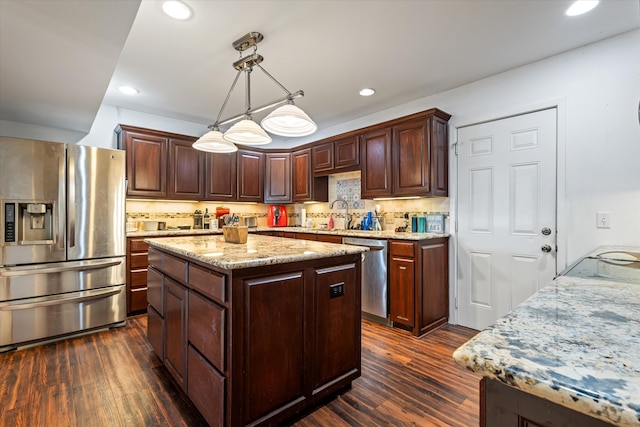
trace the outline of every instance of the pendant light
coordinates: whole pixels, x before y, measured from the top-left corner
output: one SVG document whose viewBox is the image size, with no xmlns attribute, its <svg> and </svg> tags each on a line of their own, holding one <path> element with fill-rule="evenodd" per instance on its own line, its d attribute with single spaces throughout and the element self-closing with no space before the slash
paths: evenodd
<svg viewBox="0 0 640 427">
<path fill-rule="evenodd" d="M 260 64 L 264 58 L 257 53 L 257 44 L 263 40 L 262 34 L 255 32 L 251 32 L 232 43 L 235 50 L 242 52 L 253 47 L 253 53 L 241 58 L 232 65 L 238 71 L 214 124 L 209 126 L 211 131 L 204 135 L 193 144 L 195 149 L 212 152 L 231 152 L 231 145 L 237 150 L 234 144 L 249 145 L 268 145 L 272 140 L 265 130 L 273 134 L 288 137 L 298 137 L 310 135 L 317 130 L 317 126 L 303 110 L 293 104 L 293 100 L 304 96 L 304 92 L 300 90 L 293 93 L 289 91 L 264 69 Z M 286 96 L 256 108 L 251 108 L 251 73 L 255 67 L 263 72 L 285 92 Z M 244 71 L 246 86 L 245 95 L 245 111 L 241 114 L 222 120 L 220 118 L 240 76 Z M 280 106 L 261 121 L 262 128 L 252 120 L 250 115 Z M 218 127 L 234 122 L 238 122 L 223 134 Z"/>
</svg>

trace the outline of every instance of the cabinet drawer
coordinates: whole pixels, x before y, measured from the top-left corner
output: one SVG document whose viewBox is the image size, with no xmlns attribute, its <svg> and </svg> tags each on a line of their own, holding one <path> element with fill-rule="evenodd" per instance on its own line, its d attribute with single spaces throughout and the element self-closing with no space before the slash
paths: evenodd
<svg viewBox="0 0 640 427">
<path fill-rule="evenodd" d="M 163 341 L 164 331 L 164 320 L 160 314 L 151 306 L 148 306 L 147 315 L 147 338 L 153 349 L 162 362 L 164 359 L 164 345 Z"/>
<path fill-rule="evenodd" d="M 152 266 L 157 269 L 161 271 L 163 270 L 163 254 L 157 250 L 152 248 L 150 248 L 148 252 L 148 265 Z"/>
<path fill-rule="evenodd" d="M 157 312 L 163 314 L 164 312 L 164 276 L 159 272 L 153 268 L 149 268 L 147 272 L 147 298 L 148 304 L 152 306 Z"/>
<path fill-rule="evenodd" d="M 197 348 L 199 352 L 207 358 L 211 364 L 221 371 L 224 371 L 224 363 L 225 313 L 225 309 L 210 301 L 195 292 L 190 292 L 188 308 L 188 335 L 190 344 Z"/>
<path fill-rule="evenodd" d="M 143 268 L 145 269 L 133 270 L 130 273 L 130 284 L 131 288 L 146 287 L 147 281 L 147 268 Z"/>
<path fill-rule="evenodd" d="M 141 311 L 146 310 L 147 306 L 147 288 L 145 287 L 133 289 L 129 292 L 130 302 L 130 312 L 137 312 Z"/>
<path fill-rule="evenodd" d="M 148 251 L 149 247 L 149 245 L 143 241 L 145 240 L 143 239 L 130 239 L 129 242 L 129 248 L 130 252 L 144 252 Z"/>
<path fill-rule="evenodd" d="M 215 300 L 224 303 L 226 300 L 225 290 L 226 276 L 197 266 L 190 264 L 189 267 L 189 285 L 190 287 Z"/>
<path fill-rule="evenodd" d="M 399 256 L 403 256 L 413 258 L 415 255 L 415 244 L 411 242 L 406 242 L 390 241 L 389 251 L 391 255 Z"/>
<path fill-rule="evenodd" d="M 163 269 L 164 273 L 172 277 L 177 280 L 181 283 L 186 284 L 187 282 L 186 278 L 187 270 L 187 261 L 165 254 L 164 257 L 164 267 Z"/>
<path fill-rule="evenodd" d="M 223 426 L 225 417 L 224 407 L 225 385 L 225 378 L 212 367 L 190 344 L 187 351 L 188 355 L 188 396 L 205 419 L 208 424 L 212 426 Z"/>
<path fill-rule="evenodd" d="M 130 255 L 130 265 L 132 269 L 137 268 L 145 268 L 149 265 L 148 257 L 147 253 L 135 253 Z"/>
</svg>

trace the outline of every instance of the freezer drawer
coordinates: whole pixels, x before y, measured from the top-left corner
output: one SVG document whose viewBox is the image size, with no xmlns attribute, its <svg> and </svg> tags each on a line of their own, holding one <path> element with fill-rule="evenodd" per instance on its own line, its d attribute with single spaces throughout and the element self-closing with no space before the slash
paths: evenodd
<svg viewBox="0 0 640 427">
<path fill-rule="evenodd" d="M 126 316 L 125 297 L 125 284 L 103 288 L 42 297 L 0 302 L 0 351 L 5 351 L 22 344 L 37 340 L 56 337 L 62 335 L 105 326 L 124 321 Z"/>
<path fill-rule="evenodd" d="M 19 300 L 36 297 L 43 297 L 51 295 L 94 289 L 124 284 L 126 280 L 126 258 L 122 257 L 32 265 L 0 268 L 0 303 L 13 300 Z"/>
</svg>

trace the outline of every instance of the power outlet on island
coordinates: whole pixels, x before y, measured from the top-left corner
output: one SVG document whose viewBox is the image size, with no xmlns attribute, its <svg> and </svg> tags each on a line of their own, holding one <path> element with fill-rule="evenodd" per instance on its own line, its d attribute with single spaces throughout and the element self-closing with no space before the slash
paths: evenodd
<svg viewBox="0 0 640 427">
<path fill-rule="evenodd" d="M 330 286 L 330 299 L 344 295 L 344 282 L 339 282 L 341 283 L 337 283 Z"/>
<path fill-rule="evenodd" d="M 610 212 L 597 212 L 597 228 L 603 228 L 607 229 L 611 228 L 611 219 Z"/>
</svg>

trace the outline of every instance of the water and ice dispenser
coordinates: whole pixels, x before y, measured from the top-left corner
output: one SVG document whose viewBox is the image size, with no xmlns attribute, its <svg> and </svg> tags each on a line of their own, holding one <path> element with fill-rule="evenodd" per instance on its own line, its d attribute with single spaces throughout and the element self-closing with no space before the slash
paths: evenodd
<svg viewBox="0 0 640 427">
<path fill-rule="evenodd" d="M 15 243 L 20 245 L 31 244 L 52 244 L 54 241 L 54 227 L 53 202 L 29 202 L 13 201 L 4 203 L 4 222 L 5 226 L 4 243 Z"/>
</svg>

